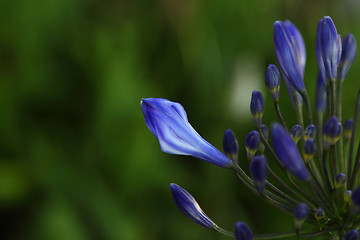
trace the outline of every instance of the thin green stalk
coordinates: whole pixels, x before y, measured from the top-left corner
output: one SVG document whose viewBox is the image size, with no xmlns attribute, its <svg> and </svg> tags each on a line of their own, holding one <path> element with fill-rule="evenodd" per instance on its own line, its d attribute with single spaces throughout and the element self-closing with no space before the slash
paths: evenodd
<svg viewBox="0 0 360 240">
<path fill-rule="evenodd" d="M 329 174 L 327 166 L 327 162 L 326 160 L 327 154 L 327 150 L 324 150 L 323 153 L 323 160 L 322 158 L 323 165 L 322 163 L 323 167 L 323 171 L 325 176 L 325 181 L 327 185 L 329 195 L 331 193 L 332 187 Z"/>
<path fill-rule="evenodd" d="M 331 116 L 335 116 L 335 79 L 330 79 L 330 86 L 331 102 L 330 100 L 331 104 Z"/>
<path fill-rule="evenodd" d="M 348 175 L 347 173 L 348 179 L 352 179 L 352 174 L 353 160 L 352 162 L 353 156 L 353 151 L 355 139 L 355 135 L 357 123 L 359 111 L 360 105 L 360 89 L 358 92 L 355 109 L 354 114 L 353 122 L 351 139 L 350 142 L 350 146 L 348 164 Z"/>
<path fill-rule="evenodd" d="M 288 130 L 288 129 L 285 121 L 280 111 L 279 103 L 278 101 L 274 101 L 274 105 L 276 112 L 277 115 L 282 125 L 286 130 L 287 132 Z"/>
<path fill-rule="evenodd" d="M 312 116 L 311 105 L 309 97 L 306 90 L 304 90 L 304 91 L 300 93 L 304 101 L 305 108 L 307 112 L 308 122 L 308 124 L 312 124 Z"/>
</svg>

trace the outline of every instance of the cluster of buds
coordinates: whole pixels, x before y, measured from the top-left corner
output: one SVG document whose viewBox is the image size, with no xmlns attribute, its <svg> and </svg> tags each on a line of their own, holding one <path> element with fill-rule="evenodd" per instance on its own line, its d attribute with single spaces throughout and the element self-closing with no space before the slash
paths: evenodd
<svg viewBox="0 0 360 240">
<path fill-rule="evenodd" d="M 236 222 L 234 231 L 228 231 L 218 226 L 205 214 L 196 201 L 187 191 L 172 182 L 170 186 L 176 205 L 188 218 L 205 227 L 239 240 L 292 238 L 351 239 L 359 239 L 360 217 L 360 180 L 358 175 L 360 163 L 360 146 L 354 158 L 354 150 L 356 127 L 360 106 L 360 90 L 356 102 L 354 117 L 341 124 L 341 91 L 344 80 L 356 56 L 357 46 L 353 34 L 347 34 L 342 41 L 331 18 L 326 16 L 318 22 L 316 45 L 316 53 L 319 70 L 316 83 L 315 122 L 313 122 L 313 115 L 310 101 L 304 82 L 304 74 L 306 58 L 305 44 L 300 31 L 289 21 L 275 21 L 274 26 L 274 41 L 275 51 L 280 70 L 271 63 L 265 72 L 265 83 L 271 95 L 279 123 L 272 123 L 270 130 L 262 121 L 265 105 L 262 93 L 253 90 L 250 107 L 256 129 L 250 132 L 245 139 L 246 156 L 249 161 L 249 171 L 244 171 L 239 165 L 239 144 L 232 130 L 225 131 L 223 142 L 223 153 L 201 137 L 189 123 L 184 108 L 178 103 L 159 98 L 142 99 L 141 104 L 146 124 L 151 132 L 157 137 L 162 151 L 172 154 L 192 156 L 223 168 L 231 169 L 242 183 L 252 191 L 256 192 L 266 201 L 294 217 L 294 229 L 286 232 L 263 234 L 256 234 L 242 221 Z M 279 103 L 281 74 L 298 119 L 297 124 L 290 129 L 281 113 Z M 303 115 L 303 103 L 306 111 Z M 279 171 L 273 171 L 274 165 Z M 271 182 L 266 178 L 271 175 Z"/>
</svg>

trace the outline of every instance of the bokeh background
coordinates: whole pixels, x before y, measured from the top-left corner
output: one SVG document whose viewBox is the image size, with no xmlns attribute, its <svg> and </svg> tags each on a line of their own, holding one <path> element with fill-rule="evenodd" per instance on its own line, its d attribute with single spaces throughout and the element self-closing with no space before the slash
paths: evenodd
<svg viewBox="0 0 360 240">
<path fill-rule="evenodd" d="M 36 1 L 24 0 L 10 1 L 2 0 L 0 5 L 0 239 L 33 239 L 76 240 L 99 239 L 105 240 L 206 239 L 227 239 L 190 221 L 180 213 L 173 202 L 168 183 L 174 182 L 191 192 L 209 216 L 220 226 L 232 230 L 236 221 L 246 221 L 256 233 L 266 233 L 293 229 L 293 219 L 265 203 L 238 182 L 232 172 L 189 157 L 173 156 L 161 152 L 157 140 L 145 126 L 139 103 L 143 97 L 161 97 L 182 103 L 187 111 L 190 122 L 201 135 L 221 150 L 223 132 L 229 128 L 233 129 L 241 147 L 241 164 L 246 170 L 248 166 L 243 148 L 244 136 L 254 128 L 249 110 L 251 90 L 259 90 L 264 94 L 267 104 L 264 120 L 268 125 L 275 119 L 271 99 L 264 87 L 264 71 L 268 64 L 275 63 L 272 23 L 276 20 L 290 19 L 302 32 L 307 46 L 307 63 L 305 81 L 312 100 L 316 77 L 315 40 L 317 21 L 325 15 L 331 15 L 341 35 L 351 32 L 360 40 L 360 2 L 356 0 L 333 1 L 259 0 L 119 0 L 40 0 Z M 356 93 L 359 86 L 360 60 L 356 59 L 344 87 L 344 118 L 351 117 Z M 283 85 L 280 105 L 289 126 L 295 123 L 294 113 Z"/>
</svg>

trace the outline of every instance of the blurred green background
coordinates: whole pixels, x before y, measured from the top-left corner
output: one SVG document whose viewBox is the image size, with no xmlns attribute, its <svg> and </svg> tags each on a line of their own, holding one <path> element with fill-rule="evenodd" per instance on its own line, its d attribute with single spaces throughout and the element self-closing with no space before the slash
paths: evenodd
<svg viewBox="0 0 360 240">
<path fill-rule="evenodd" d="M 257 234 L 293 229 L 293 219 L 262 201 L 238 182 L 231 172 L 189 157 L 173 156 L 161 152 L 157 140 L 145 126 L 139 103 L 143 97 L 162 97 L 181 103 L 187 111 L 190 122 L 201 135 L 221 150 L 223 132 L 229 128 L 233 129 L 241 147 L 241 165 L 247 170 L 248 166 L 243 148 L 243 139 L 253 128 L 249 107 L 251 91 L 255 89 L 263 91 L 267 104 L 264 120 L 268 125 L 275 119 L 270 97 L 264 88 L 263 77 L 266 66 L 276 61 L 273 46 L 272 25 L 275 20 L 289 19 L 302 31 L 307 47 L 307 63 L 305 81 L 312 100 L 316 74 L 315 41 L 317 21 L 325 15 L 331 15 L 341 36 L 351 31 L 360 40 L 360 2 L 355 0 L 333 1 L 315 1 L 207 0 L 107 0 L 103 1 L 89 0 L 21 0 L 13 1 L 1 0 L 0 6 L 0 203 L 1 239 L 77 239 L 128 240 L 153 239 L 226 239 L 218 234 L 193 223 L 180 213 L 173 202 L 169 187 L 172 181 L 191 192 L 205 211 L 217 224 L 231 231 L 236 221 L 246 221 Z M 351 117 L 360 71 L 360 62 L 357 58 L 344 86 L 344 118 Z M 281 107 L 288 124 L 295 124 L 294 113 L 283 85 Z"/>
</svg>

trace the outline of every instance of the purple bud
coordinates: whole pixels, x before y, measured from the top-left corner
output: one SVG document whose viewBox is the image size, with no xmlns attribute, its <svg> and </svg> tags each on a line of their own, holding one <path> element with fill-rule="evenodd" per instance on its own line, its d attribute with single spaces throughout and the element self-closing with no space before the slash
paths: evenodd
<svg viewBox="0 0 360 240">
<path fill-rule="evenodd" d="M 303 181 L 309 180 L 310 176 L 300 155 L 297 148 L 295 143 L 291 137 L 286 131 L 280 124 L 276 123 L 272 125 L 272 136 L 273 144 L 275 152 L 281 161 L 284 165 L 289 171 L 291 173 L 296 176 Z"/>
<path fill-rule="evenodd" d="M 265 106 L 264 105 L 264 101 L 263 97 L 261 93 L 257 91 L 253 91 L 250 105 L 250 109 L 253 116 L 253 119 L 256 127 L 260 127 L 261 125 L 263 115 Z"/>
<path fill-rule="evenodd" d="M 247 156 L 249 160 L 253 158 L 255 154 L 259 147 L 260 141 L 260 136 L 258 132 L 259 131 L 252 131 L 246 136 L 245 141 L 245 146 L 247 154 Z"/>
<path fill-rule="evenodd" d="M 298 62 L 303 57 L 299 56 L 302 50 L 298 49 L 298 45 L 296 41 L 291 33 L 292 29 L 289 30 L 289 24 L 279 21 L 274 22 L 274 43 L 276 55 L 282 72 L 286 78 L 298 92 L 303 92 L 305 89 L 302 74 L 300 69 L 302 64 Z"/>
<path fill-rule="evenodd" d="M 207 228 L 212 228 L 215 224 L 202 210 L 194 198 L 185 190 L 176 184 L 172 183 L 171 182 L 170 186 L 174 200 L 177 206 L 183 214 L 185 214 L 188 218 L 197 223 Z"/>
<path fill-rule="evenodd" d="M 307 204 L 305 203 L 299 203 L 294 209 L 294 214 L 296 226 L 297 229 L 299 229 L 304 221 L 309 215 L 310 214 L 310 210 Z"/>
<path fill-rule="evenodd" d="M 345 141 L 347 141 L 351 138 L 353 125 L 354 122 L 353 119 L 350 119 L 346 120 L 343 127 L 344 133 Z"/>
<path fill-rule="evenodd" d="M 319 71 L 318 76 L 316 88 L 315 105 L 316 111 L 320 112 L 324 112 L 325 111 L 327 98 L 326 93 L 326 83 L 324 78 L 323 78 L 321 73 Z"/>
<path fill-rule="evenodd" d="M 344 235 L 344 240 L 359 240 L 359 234 L 358 230 L 354 229 L 347 231 Z"/>
<path fill-rule="evenodd" d="M 346 175 L 343 173 L 341 173 L 337 175 L 336 174 L 334 186 L 335 188 L 339 188 L 341 185 L 345 184 L 345 183 L 347 179 Z"/>
<path fill-rule="evenodd" d="M 263 193 L 265 189 L 265 183 L 267 175 L 267 161 L 265 157 L 263 156 L 255 156 L 251 162 L 250 167 L 250 172 L 256 189 L 261 193 Z"/>
<path fill-rule="evenodd" d="M 223 138 L 223 148 L 226 156 L 231 159 L 233 160 L 237 159 L 239 149 L 237 140 L 232 130 L 231 129 L 227 129 L 229 130 L 226 130 Z"/>
<path fill-rule="evenodd" d="M 341 39 L 337 32 L 336 28 L 333 21 L 330 17 L 327 16 L 322 19 L 318 23 L 316 48 L 319 68 L 324 77 L 327 81 L 331 79 L 335 80 L 337 76 L 337 66 L 339 62 L 341 54 Z"/>
<path fill-rule="evenodd" d="M 340 137 L 342 132 L 342 128 L 341 124 L 338 119 L 336 116 L 332 117 L 324 124 L 323 132 L 324 138 L 324 147 L 325 149 L 329 149 L 331 145 L 335 145 L 337 141 L 338 141 Z"/>
<path fill-rule="evenodd" d="M 309 138 L 309 139 L 305 141 L 303 146 L 304 160 L 307 164 L 308 163 L 312 160 L 314 155 L 315 155 L 316 151 L 316 145 L 313 139 L 311 138 Z"/>
<path fill-rule="evenodd" d="M 271 64 L 270 64 L 268 68 L 266 69 L 265 74 L 265 83 L 274 101 L 277 102 L 279 99 L 279 93 L 281 81 L 280 74 L 278 70 L 275 65 Z"/>
<path fill-rule="evenodd" d="M 344 38 L 342 44 L 342 52 L 341 59 L 339 65 L 339 71 L 338 76 L 339 74 L 339 78 L 342 82 L 345 79 L 347 74 L 355 59 L 357 51 L 357 44 L 355 39 L 353 35 L 351 34 L 347 34 Z"/>
<path fill-rule="evenodd" d="M 360 187 L 357 187 L 351 194 L 351 199 L 354 204 L 358 207 L 360 207 Z"/>
<path fill-rule="evenodd" d="M 291 136 L 293 139 L 296 144 L 299 141 L 303 134 L 303 130 L 301 126 L 300 125 L 297 125 L 293 126 L 293 127 L 290 132 Z"/>
<path fill-rule="evenodd" d="M 235 236 L 236 240 L 252 240 L 253 238 L 253 234 L 251 230 L 245 223 L 241 222 L 237 222 L 236 225 L 235 232 Z"/>
<path fill-rule="evenodd" d="M 309 138 L 315 139 L 316 135 L 316 126 L 312 124 L 306 127 L 304 137 L 305 135 L 305 141 Z"/>
</svg>

